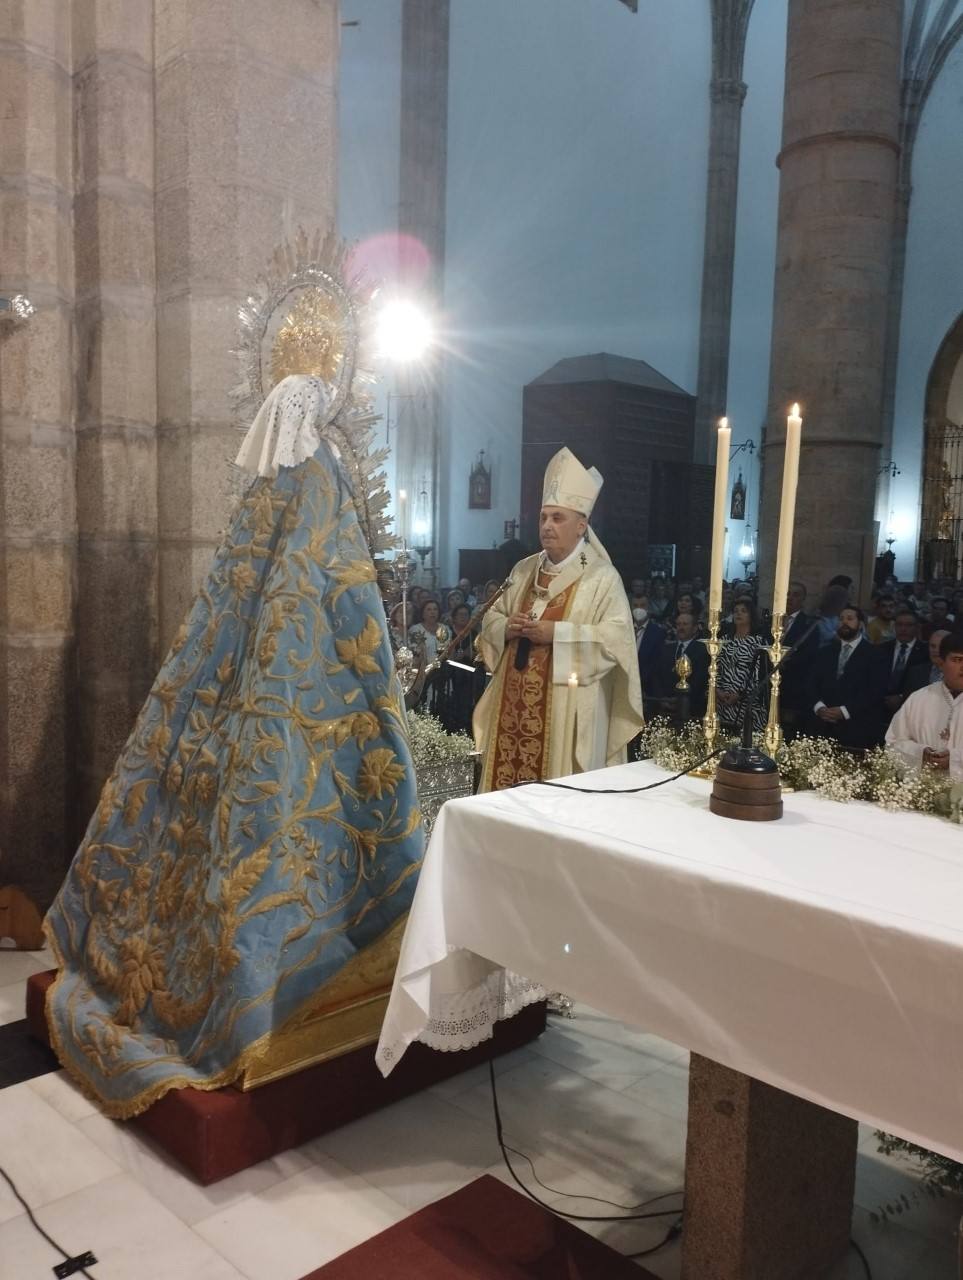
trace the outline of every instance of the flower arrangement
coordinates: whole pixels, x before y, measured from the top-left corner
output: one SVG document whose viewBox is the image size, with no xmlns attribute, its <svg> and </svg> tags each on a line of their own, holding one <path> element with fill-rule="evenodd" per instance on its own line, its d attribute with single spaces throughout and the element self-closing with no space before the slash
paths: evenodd
<svg viewBox="0 0 963 1280">
<path fill-rule="evenodd" d="M 840 749 L 831 740 L 800 736 L 782 747 L 776 761 L 782 782 L 794 791 L 811 790 L 827 798 L 845 803 L 854 800 L 862 800 L 877 804 L 890 811 L 910 811 L 935 814 L 963 824 L 963 784 L 951 782 L 945 775 L 934 771 L 913 769 L 894 753 L 884 748 L 874 748 L 859 758 Z M 636 758 L 649 758 L 662 767 L 676 773 L 694 764 L 707 754 L 708 750 L 701 724 L 693 721 L 679 731 L 664 718 L 655 718 L 644 728 Z"/>
<path fill-rule="evenodd" d="M 437 718 L 425 712 L 409 711 L 407 717 L 409 737 L 418 784 L 419 800 L 426 836 L 430 834 L 439 811 L 446 800 L 471 795 L 473 788 L 475 746 L 472 739 L 464 733 L 448 733 Z"/>
<path fill-rule="evenodd" d="M 418 772 L 425 766 L 434 766 L 465 762 L 470 759 L 475 750 L 473 740 L 465 733 L 448 733 L 436 717 L 426 712 L 409 711 L 407 717 L 409 737 L 415 766 Z"/>
</svg>

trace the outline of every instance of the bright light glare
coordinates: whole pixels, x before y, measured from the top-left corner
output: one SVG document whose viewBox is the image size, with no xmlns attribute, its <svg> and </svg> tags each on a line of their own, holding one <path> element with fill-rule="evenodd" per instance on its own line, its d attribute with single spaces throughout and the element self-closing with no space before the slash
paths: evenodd
<svg viewBox="0 0 963 1280">
<path fill-rule="evenodd" d="M 895 539 L 908 537 L 914 531 L 913 526 L 913 521 L 910 517 L 903 513 L 891 513 L 889 524 L 888 534 Z"/>
<path fill-rule="evenodd" d="M 750 545 L 743 543 L 740 549 L 740 560 L 746 560 L 754 558 L 753 555 L 753 549 Z"/>
<path fill-rule="evenodd" d="M 428 523 L 424 520 L 416 520 L 414 523 L 413 529 L 416 536 L 423 537 L 427 536 L 428 530 Z"/>
<path fill-rule="evenodd" d="M 421 358 L 432 342 L 432 328 L 429 318 L 421 309 L 411 302 L 397 300 L 386 303 L 376 320 L 375 341 L 378 354 L 396 362 L 407 362 Z"/>
</svg>

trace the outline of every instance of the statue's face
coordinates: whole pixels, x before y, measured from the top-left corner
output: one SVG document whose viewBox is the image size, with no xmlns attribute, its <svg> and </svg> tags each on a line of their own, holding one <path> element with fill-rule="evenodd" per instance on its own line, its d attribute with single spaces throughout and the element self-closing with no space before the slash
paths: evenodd
<svg viewBox="0 0 963 1280">
<path fill-rule="evenodd" d="M 588 522 L 584 516 L 570 508 L 549 505 L 541 508 L 539 527 L 541 545 L 552 562 L 558 563 L 572 553 L 586 532 Z"/>
</svg>

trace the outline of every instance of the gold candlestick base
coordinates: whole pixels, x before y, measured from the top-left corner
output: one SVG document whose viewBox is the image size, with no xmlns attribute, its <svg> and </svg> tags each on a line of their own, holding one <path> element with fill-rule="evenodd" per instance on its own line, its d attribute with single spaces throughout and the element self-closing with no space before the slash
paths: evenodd
<svg viewBox="0 0 963 1280">
<path fill-rule="evenodd" d="M 774 670 L 771 679 L 769 710 L 767 723 L 763 736 L 763 746 L 766 754 L 775 760 L 783 745 L 783 736 L 779 717 L 781 674 L 779 666 L 787 651 L 782 643 L 783 613 L 774 613 L 772 619 L 772 642 L 767 651 Z"/>
<path fill-rule="evenodd" d="M 720 736 L 720 725 L 717 710 L 717 688 L 718 660 L 723 642 L 720 638 L 721 610 L 709 608 L 709 635 L 699 641 L 706 646 L 709 656 L 706 711 L 702 721 L 707 753 L 715 750 Z M 691 776 L 711 779 L 716 775 L 717 759 L 712 759 L 691 772 Z"/>
</svg>

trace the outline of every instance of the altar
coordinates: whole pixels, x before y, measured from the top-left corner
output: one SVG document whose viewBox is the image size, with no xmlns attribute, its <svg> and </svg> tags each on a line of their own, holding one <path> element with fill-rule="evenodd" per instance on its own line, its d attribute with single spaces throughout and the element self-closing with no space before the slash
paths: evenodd
<svg viewBox="0 0 963 1280">
<path fill-rule="evenodd" d="M 686 777 L 637 795 L 591 795 L 540 785 L 451 802 L 439 816 L 413 905 L 379 1046 L 379 1065 L 387 1074 L 413 1038 L 446 1049 L 484 1040 L 494 1022 L 553 988 L 692 1050 L 683 1275 L 695 1277 L 739 1214 L 772 1225 L 745 1136 L 773 1150 L 773 1125 L 791 1128 L 795 1169 L 778 1171 L 786 1231 L 798 1216 L 817 1223 L 812 1242 L 772 1238 L 759 1253 L 738 1242 L 743 1262 L 714 1268 L 712 1276 L 805 1276 L 799 1251 L 848 1228 L 857 1119 L 963 1160 L 963 839 L 955 824 L 860 803 L 841 805 L 808 793 L 785 796 L 785 816 L 779 823 L 738 823 L 708 812 L 709 783 Z M 669 776 L 650 763 L 636 763 L 569 780 L 586 790 L 643 787 Z M 797 1175 L 808 1202 L 794 1205 L 786 1189 Z M 706 1188 L 723 1165 L 730 1169 L 715 1190 Z"/>
</svg>

